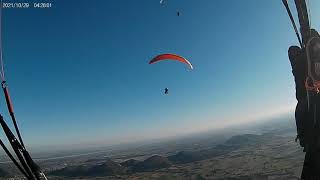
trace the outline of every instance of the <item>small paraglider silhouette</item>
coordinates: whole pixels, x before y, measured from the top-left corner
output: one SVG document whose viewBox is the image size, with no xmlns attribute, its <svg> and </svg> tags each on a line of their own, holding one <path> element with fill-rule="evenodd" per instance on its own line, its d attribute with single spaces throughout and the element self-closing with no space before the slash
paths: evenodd
<svg viewBox="0 0 320 180">
<path fill-rule="evenodd" d="M 170 93 L 168 91 L 168 88 L 163 89 L 165 90 L 164 93 L 166 94 Z"/>
<path fill-rule="evenodd" d="M 179 12 L 181 11 L 177 11 L 177 16 L 180 16 L 181 13 Z"/>
</svg>

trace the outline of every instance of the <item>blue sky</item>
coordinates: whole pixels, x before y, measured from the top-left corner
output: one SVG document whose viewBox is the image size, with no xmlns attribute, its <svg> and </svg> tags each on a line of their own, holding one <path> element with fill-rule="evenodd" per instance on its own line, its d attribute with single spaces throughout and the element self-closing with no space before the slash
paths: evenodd
<svg viewBox="0 0 320 180">
<path fill-rule="evenodd" d="M 165 5 L 161 6 L 158 0 L 94 0 L 53 1 L 53 7 L 49 9 L 5 9 L 3 17 L 3 40 L 6 75 L 20 128 L 27 144 L 35 146 L 100 143 L 109 144 L 172 136 L 212 129 L 235 123 L 249 123 L 248 120 L 257 121 L 262 117 L 290 111 L 295 106 L 293 77 L 287 55 L 288 45 L 298 44 L 296 38 L 285 10 L 280 0 L 267 1 L 257 0 L 232 1 L 218 0 L 164 0 Z M 148 62 L 152 57 L 162 53 L 171 53 L 180 54 L 192 62 L 195 70 L 191 71 L 184 64 L 173 62 L 165 62 L 149 65 Z M 320 24 L 315 21 L 319 16 L 320 1 L 311 0 L 313 27 L 319 29 Z M 1 111 L 9 122 L 4 102 L 1 102 Z M 165 87 L 169 88 L 170 94 L 166 96 L 162 93 Z M 182 15 L 176 16 L 178 10 Z"/>
</svg>

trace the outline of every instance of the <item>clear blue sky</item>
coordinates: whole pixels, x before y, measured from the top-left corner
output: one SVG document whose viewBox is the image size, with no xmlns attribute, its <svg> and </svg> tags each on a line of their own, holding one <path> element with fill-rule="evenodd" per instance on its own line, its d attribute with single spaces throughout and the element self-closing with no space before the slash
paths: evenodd
<svg viewBox="0 0 320 180">
<path fill-rule="evenodd" d="M 7 79 L 20 128 L 27 145 L 40 145 L 100 143 L 109 144 L 177 135 L 205 130 L 229 124 L 257 120 L 262 117 L 287 111 L 295 106 L 293 77 L 287 55 L 288 46 L 298 43 L 281 0 L 245 0 L 241 1 L 209 0 L 164 0 L 165 5 L 161 6 L 158 0 L 69 0 L 54 1 L 52 9 L 5 9 L 3 19 L 3 34 L 4 57 Z M 191 71 L 185 65 L 174 62 L 162 62 L 149 66 L 148 61 L 154 56 L 161 53 L 177 53 L 192 61 L 195 70 Z M 320 1 L 310 0 L 312 7 L 312 25 L 319 30 L 319 15 Z M 1 110 L 10 122 L 2 99 Z M 165 87 L 169 88 L 170 94 L 166 96 L 162 93 Z M 179 17 L 175 15 L 178 9 L 182 13 Z"/>
</svg>

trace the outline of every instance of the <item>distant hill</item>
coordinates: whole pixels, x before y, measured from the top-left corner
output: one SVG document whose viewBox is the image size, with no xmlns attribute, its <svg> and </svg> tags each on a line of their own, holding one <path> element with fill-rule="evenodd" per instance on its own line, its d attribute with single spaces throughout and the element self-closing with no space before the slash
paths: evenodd
<svg viewBox="0 0 320 180">
<path fill-rule="evenodd" d="M 84 176 L 94 177 L 95 176 L 104 176 L 119 175 L 123 174 L 128 173 L 129 167 L 131 173 L 140 172 L 152 171 L 163 168 L 166 168 L 171 166 L 171 162 L 165 157 L 155 155 L 143 161 L 139 161 L 137 160 L 131 159 L 120 164 L 110 160 L 108 160 L 101 164 L 95 165 L 88 165 L 70 166 L 51 172 L 50 175 L 59 176 L 71 177 Z"/>
<path fill-rule="evenodd" d="M 108 157 L 102 157 L 104 158 L 99 158 L 89 159 L 84 162 L 89 163 L 96 163 L 103 162 L 111 159 L 107 158 Z"/>
<path fill-rule="evenodd" d="M 125 167 L 130 167 L 134 166 L 139 163 L 142 162 L 134 159 L 130 159 L 130 160 L 125 161 L 121 163 L 120 164 Z"/>
<path fill-rule="evenodd" d="M 85 176 L 87 173 L 90 167 L 91 166 L 84 165 L 80 165 L 78 166 L 70 166 L 57 170 L 51 172 L 50 175 L 59 176 L 75 177 L 78 176 Z"/>
<path fill-rule="evenodd" d="M 227 140 L 224 144 L 229 145 L 237 146 L 252 145 L 256 145 L 264 142 L 263 141 L 263 140 L 270 137 L 270 135 L 265 134 L 261 135 L 249 134 L 243 134 L 245 135 L 240 135 L 234 136 Z"/>
<path fill-rule="evenodd" d="M 50 173 L 51 175 L 60 176 L 74 177 L 79 176 L 107 176 L 114 175 L 123 174 L 126 172 L 126 168 L 117 163 L 110 160 L 106 160 L 105 162 L 101 164 L 88 166 L 89 165 L 72 166 L 66 167 L 59 170 L 54 171 Z"/>
<path fill-rule="evenodd" d="M 138 172 L 153 171 L 158 169 L 170 167 L 171 166 L 171 162 L 165 157 L 157 155 L 155 155 L 141 162 L 136 164 L 133 168 L 133 171 Z"/>
<path fill-rule="evenodd" d="M 96 165 L 91 167 L 86 174 L 86 176 L 104 176 L 117 175 L 126 173 L 126 167 L 122 166 L 119 164 L 110 160 L 102 164 Z"/>
<path fill-rule="evenodd" d="M 172 163 L 176 164 L 189 163 L 202 160 L 207 159 L 226 154 L 245 146 L 255 146 L 260 144 L 264 142 L 269 138 L 271 138 L 274 136 L 267 134 L 260 135 L 248 134 L 243 134 L 245 135 L 240 135 L 234 136 L 229 139 L 223 143 L 211 148 L 205 150 L 193 151 L 182 151 L 177 153 L 177 154 L 169 156 L 168 158 Z"/>
<path fill-rule="evenodd" d="M 148 158 L 143 161 L 140 161 L 133 159 L 128 160 L 121 163 L 117 163 L 109 159 L 103 160 L 102 162 L 98 159 L 93 159 L 86 162 L 86 165 L 72 166 L 66 167 L 59 170 L 54 171 L 49 174 L 57 176 L 73 177 L 86 176 L 90 177 L 99 176 L 107 176 L 116 175 L 133 174 L 137 172 L 148 172 L 170 167 L 171 165 L 178 164 L 190 163 L 207 159 L 209 159 L 230 153 L 231 152 L 247 146 L 253 148 L 260 145 L 265 142 L 271 139 L 275 139 L 275 135 L 267 134 L 258 135 L 250 134 L 244 134 L 231 137 L 223 143 L 215 146 L 211 148 L 195 151 L 181 151 L 176 154 L 166 157 L 155 155 Z"/>
<path fill-rule="evenodd" d="M 196 161 L 203 159 L 203 158 L 199 152 L 183 151 L 181 151 L 176 154 L 168 157 L 169 160 L 174 163 L 179 164 L 184 163 L 188 163 Z"/>
</svg>

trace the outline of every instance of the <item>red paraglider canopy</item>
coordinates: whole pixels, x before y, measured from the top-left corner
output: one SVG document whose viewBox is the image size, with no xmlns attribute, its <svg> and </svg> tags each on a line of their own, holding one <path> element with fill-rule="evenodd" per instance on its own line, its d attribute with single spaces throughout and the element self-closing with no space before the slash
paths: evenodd
<svg viewBox="0 0 320 180">
<path fill-rule="evenodd" d="M 193 68 L 193 67 L 191 63 L 186 59 L 178 55 L 172 54 L 163 54 L 159 55 L 153 58 L 149 63 L 150 64 L 156 63 L 156 62 L 164 60 L 173 60 L 181 62 L 187 64 L 192 70 Z"/>
</svg>

